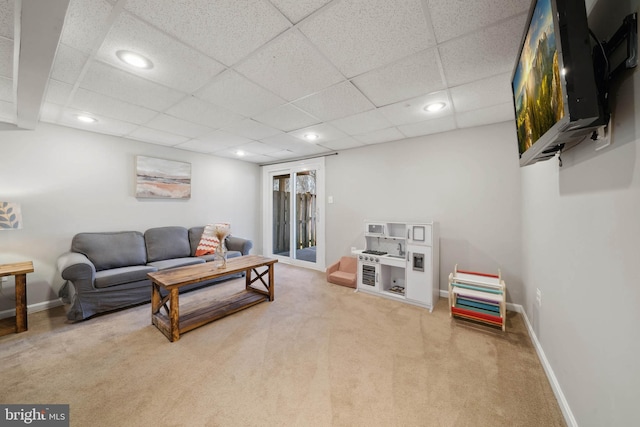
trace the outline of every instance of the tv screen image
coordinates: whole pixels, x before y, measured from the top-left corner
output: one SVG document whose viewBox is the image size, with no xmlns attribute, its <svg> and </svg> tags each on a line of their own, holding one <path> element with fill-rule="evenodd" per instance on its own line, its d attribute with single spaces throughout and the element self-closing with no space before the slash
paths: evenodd
<svg viewBox="0 0 640 427">
<path fill-rule="evenodd" d="M 601 109 L 599 102 L 585 5 L 584 0 L 533 0 L 521 41 L 511 80 L 521 167 L 552 158 L 560 151 L 569 148 L 585 139 L 600 125 Z"/>
<path fill-rule="evenodd" d="M 554 125 L 564 117 L 565 110 L 563 86 L 561 82 L 561 72 L 556 41 L 556 32 L 550 0 L 538 0 L 532 13 L 531 24 L 527 32 L 519 60 L 516 67 L 512 84 L 515 101 L 517 133 L 520 155 L 527 150 Z"/>
</svg>

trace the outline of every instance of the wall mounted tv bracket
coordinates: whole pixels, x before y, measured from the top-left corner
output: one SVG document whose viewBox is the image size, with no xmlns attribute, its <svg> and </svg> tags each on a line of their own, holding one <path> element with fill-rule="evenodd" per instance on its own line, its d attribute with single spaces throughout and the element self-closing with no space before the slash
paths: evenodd
<svg viewBox="0 0 640 427">
<path fill-rule="evenodd" d="M 623 23 L 608 41 L 599 41 L 590 29 L 591 34 L 597 43 L 592 53 L 601 113 L 597 124 L 603 125 L 593 132 L 591 139 L 597 142 L 596 151 L 610 145 L 610 132 L 611 116 L 609 104 L 609 86 L 623 71 L 636 67 L 638 63 L 637 12 L 628 15 L 624 18 Z M 619 49 L 626 40 L 626 55 L 619 64 L 612 69 L 612 61 L 620 57 L 621 52 Z"/>
</svg>

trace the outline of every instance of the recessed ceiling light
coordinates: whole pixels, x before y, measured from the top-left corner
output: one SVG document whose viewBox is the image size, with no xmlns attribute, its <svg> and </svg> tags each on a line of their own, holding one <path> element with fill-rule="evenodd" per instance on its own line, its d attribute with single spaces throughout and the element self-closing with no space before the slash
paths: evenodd
<svg viewBox="0 0 640 427">
<path fill-rule="evenodd" d="M 319 137 L 319 135 L 312 133 L 308 133 L 304 135 L 304 138 L 308 140 L 309 141 L 314 141 L 318 139 Z"/>
<path fill-rule="evenodd" d="M 240 150 L 238 150 L 237 152 L 236 150 L 236 155 L 240 157 L 244 156 L 245 155 L 244 151 Z"/>
<path fill-rule="evenodd" d="M 142 69 L 149 69 L 153 68 L 153 63 L 148 59 L 139 54 L 133 52 L 122 50 L 116 51 L 116 56 L 122 61 L 134 67 Z"/>
<path fill-rule="evenodd" d="M 97 122 L 97 119 L 93 117 L 87 115 L 83 115 L 81 114 L 76 116 L 77 120 L 78 120 L 84 123 L 93 123 Z"/>
<path fill-rule="evenodd" d="M 429 104 L 424 108 L 425 111 L 430 112 L 436 112 L 441 110 L 446 107 L 446 104 L 443 102 L 437 102 Z"/>
</svg>

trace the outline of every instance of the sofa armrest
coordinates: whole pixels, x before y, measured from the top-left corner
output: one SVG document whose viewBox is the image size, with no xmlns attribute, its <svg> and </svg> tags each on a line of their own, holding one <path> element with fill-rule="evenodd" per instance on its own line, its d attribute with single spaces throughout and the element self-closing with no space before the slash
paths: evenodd
<svg viewBox="0 0 640 427">
<path fill-rule="evenodd" d="M 57 261 L 57 267 L 61 274 L 62 278 L 72 283 L 76 292 L 80 293 L 84 290 L 93 290 L 96 271 L 94 265 L 85 255 L 74 252 L 66 252 L 59 257 Z"/>
<path fill-rule="evenodd" d="M 234 236 L 229 236 L 226 240 L 226 246 L 228 250 L 234 251 L 238 251 L 242 253 L 242 255 L 248 255 L 253 245 L 252 241 L 250 240 Z"/>
<path fill-rule="evenodd" d="M 326 272 L 326 277 L 328 278 L 330 274 L 331 274 L 339 270 L 340 262 L 340 260 L 338 260 L 338 261 L 334 263 L 327 267 Z"/>
</svg>

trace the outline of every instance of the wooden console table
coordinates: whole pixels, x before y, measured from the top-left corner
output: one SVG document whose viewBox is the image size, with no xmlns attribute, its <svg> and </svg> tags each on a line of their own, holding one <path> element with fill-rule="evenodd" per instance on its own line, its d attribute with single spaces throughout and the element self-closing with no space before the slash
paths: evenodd
<svg viewBox="0 0 640 427">
<path fill-rule="evenodd" d="M 16 316 L 0 320 L 0 336 L 12 333 L 20 333 L 28 330 L 27 317 L 26 286 L 26 274 L 34 272 L 33 264 L 31 261 L 0 265 L 0 277 L 5 276 L 15 276 L 15 288 Z"/>
<path fill-rule="evenodd" d="M 274 271 L 273 266 L 278 260 L 255 255 L 250 255 L 229 259 L 225 268 L 217 268 L 214 262 L 175 268 L 147 274 L 152 283 L 151 307 L 152 311 L 152 323 L 172 342 L 177 341 L 181 334 L 213 321 L 262 302 L 274 300 Z M 193 308 L 189 311 L 179 312 L 179 289 L 184 286 L 203 282 L 223 276 L 241 272 L 246 272 L 245 289 L 235 294 L 214 302 L 207 306 Z M 258 289 L 251 285 L 259 280 L 265 289 Z M 169 292 L 164 298 L 161 294 L 161 287 Z M 267 267 L 263 272 L 257 272 L 259 267 Z M 268 283 L 263 279 L 266 274 L 268 278 Z M 160 311 L 164 307 L 166 314 Z"/>
</svg>

